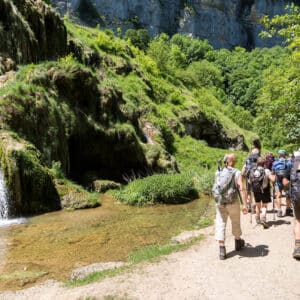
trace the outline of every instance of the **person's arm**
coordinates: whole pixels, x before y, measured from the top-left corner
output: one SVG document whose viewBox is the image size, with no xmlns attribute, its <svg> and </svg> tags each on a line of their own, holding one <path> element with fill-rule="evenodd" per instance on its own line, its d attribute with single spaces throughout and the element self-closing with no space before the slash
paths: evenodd
<svg viewBox="0 0 300 300">
<path fill-rule="evenodd" d="M 243 207 L 242 210 L 245 215 L 248 211 L 247 206 L 247 198 L 243 184 L 243 180 L 241 174 L 238 178 L 237 183 L 237 187 L 242 198 L 243 203 Z"/>
</svg>

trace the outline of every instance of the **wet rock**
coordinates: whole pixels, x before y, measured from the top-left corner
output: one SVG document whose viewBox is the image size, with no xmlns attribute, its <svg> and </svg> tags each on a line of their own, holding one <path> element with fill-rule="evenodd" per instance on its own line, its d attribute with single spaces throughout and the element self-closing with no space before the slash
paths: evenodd
<svg viewBox="0 0 300 300">
<path fill-rule="evenodd" d="M 121 188 L 121 184 L 113 181 L 107 180 L 95 180 L 92 185 L 92 189 L 95 191 L 99 193 L 104 193 L 109 190 L 112 189 L 119 189 Z"/>
</svg>

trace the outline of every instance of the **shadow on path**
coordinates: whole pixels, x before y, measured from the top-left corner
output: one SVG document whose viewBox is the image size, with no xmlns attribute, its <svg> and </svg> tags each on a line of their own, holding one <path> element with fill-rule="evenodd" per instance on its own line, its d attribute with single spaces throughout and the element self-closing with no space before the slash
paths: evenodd
<svg viewBox="0 0 300 300">
<path fill-rule="evenodd" d="M 269 253 L 269 249 L 267 245 L 258 245 L 254 247 L 248 243 L 246 243 L 246 246 L 240 251 L 232 251 L 228 253 L 227 254 L 227 258 L 231 258 L 237 255 L 241 257 L 258 257 L 267 256 Z"/>
<path fill-rule="evenodd" d="M 269 221 L 267 222 L 269 226 L 273 226 L 274 224 L 274 226 L 285 225 L 289 225 L 292 223 L 289 221 L 280 219 L 280 220 L 273 221 Z"/>
</svg>

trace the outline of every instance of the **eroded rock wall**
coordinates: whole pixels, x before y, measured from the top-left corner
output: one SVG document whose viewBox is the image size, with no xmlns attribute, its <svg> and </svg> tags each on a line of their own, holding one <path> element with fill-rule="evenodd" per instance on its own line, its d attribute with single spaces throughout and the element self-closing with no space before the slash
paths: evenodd
<svg viewBox="0 0 300 300">
<path fill-rule="evenodd" d="M 22 64 L 41 61 L 47 59 L 55 59 L 66 54 L 67 48 L 67 35 L 65 26 L 59 16 L 50 7 L 40 0 L 0 0 L 0 74 L 14 68 L 16 64 Z"/>
<path fill-rule="evenodd" d="M 103 27 L 113 28 L 122 27 L 124 32 L 127 28 L 138 27 L 146 27 L 153 36 L 164 31 L 171 35 L 178 32 L 189 34 L 203 38 L 208 39 L 213 46 L 219 48 L 231 48 L 238 45 L 251 49 L 255 47 L 270 46 L 280 43 L 278 39 L 267 40 L 259 38 L 258 34 L 263 28 L 260 22 L 262 15 L 268 15 L 273 16 L 277 14 L 284 14 L 286 5 L 292 2 L 299 5 L 300 1 L 282 0 L 167 0 L 126 0 L 121 1 L 117 0 L 68 0 L 64 1 L 58 0 L 52 0 L 61 13 L 66 13 L 67 9 L 76 13 L 80 9 L 80 16 L 83 9 L 88 14 L 84 14 L 85 21 L 93 25 L 98 22 Z M 96 19 L 95 13 L 98 14 Z"/>
</svg>

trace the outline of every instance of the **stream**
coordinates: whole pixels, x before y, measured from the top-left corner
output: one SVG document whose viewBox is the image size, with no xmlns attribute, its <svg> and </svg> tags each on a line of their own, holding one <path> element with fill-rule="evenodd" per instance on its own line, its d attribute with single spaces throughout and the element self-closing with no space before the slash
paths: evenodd
<svg viewBox="0 0 300 300">
<path fill-rule="evenodd" d="M 70 211 L 60 211 L 41 215 L 26 219 L 9 220 L 18 223 L 13 226 L 0 226 L 0 290 L 23 288 L 47 279 L 68 280 L 72 269 L 97 262 L 105 262 L 126 260 L 130 252 L 147 245 L 159 243 L 163 244 L 169 242 L 171 237 L 185 230 L 194 229 L 199 219 L 204 212 L 209 200 L 204 197 L 186 204 L 176 205 L 160 205 L 144 207 L 133 207 L 118 203 L 109 195 L 103 195 L 102 200 L 102 206 L 94 209 Z"/>
</svg>

